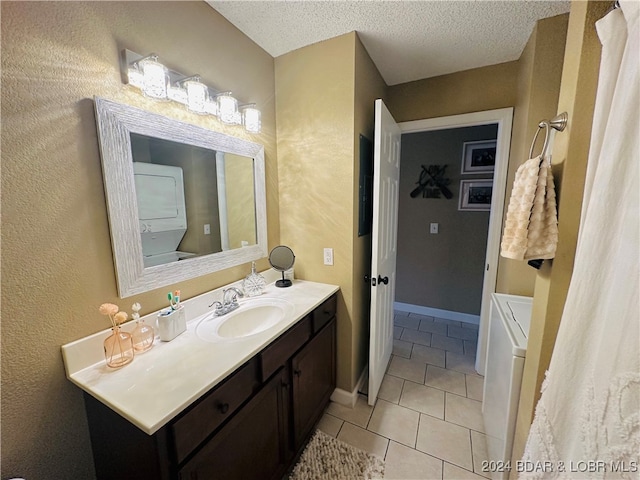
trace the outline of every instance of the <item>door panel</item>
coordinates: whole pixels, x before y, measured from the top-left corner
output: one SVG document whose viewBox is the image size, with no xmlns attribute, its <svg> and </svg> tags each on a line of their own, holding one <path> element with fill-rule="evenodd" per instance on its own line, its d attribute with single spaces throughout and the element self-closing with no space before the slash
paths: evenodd
<svg viewBox="0 0 640 480">
<path fill-rule="evenodd" d="M 397 239 L 398 197 L 399 183 L 401 131 L 381 99 L 375 102 L 375 126 L 373 192 L 372 258 L 371 273 L 371 299 L 368 404 L 374 404 L 391 355 L 393 343 L 393 306 L 395 295 Z"/>
</svg>

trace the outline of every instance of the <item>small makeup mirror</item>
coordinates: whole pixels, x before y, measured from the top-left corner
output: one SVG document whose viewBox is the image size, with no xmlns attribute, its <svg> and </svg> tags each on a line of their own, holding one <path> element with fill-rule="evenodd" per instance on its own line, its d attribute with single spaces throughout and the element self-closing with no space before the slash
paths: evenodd
<svg viewBox="0 0 640 480">
<path fill-rule="evenodd" d="M 288 287 L 292 285 L 291 280 L 285 278 L 285 271 L 291 268 L 294 264 L 295 260 L 295 256 L 293 252 L 289 247 L 281 245 L 273 248 L 269 255 L 269 263 L 274 269 L 282 272 L 282 279 L 275 282 L 276 287 Z"/>
</svg>

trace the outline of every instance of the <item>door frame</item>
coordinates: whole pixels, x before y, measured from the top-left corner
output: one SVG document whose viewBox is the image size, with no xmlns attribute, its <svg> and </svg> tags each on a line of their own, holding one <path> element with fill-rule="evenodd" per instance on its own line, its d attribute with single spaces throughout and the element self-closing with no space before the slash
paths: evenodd
<svg viewBox="0 0 640 480">
<path fill-rule="evenodd" d="M 493 186 L 485 263 L 485 272 L 483 280 L 481 309 L 477 351 L 475 368 L 478 373 L 484 376 L 490 311 L 491 294 L 495 293 L 497 278 L 499 251 L 504 213 L 504 209 L 513 117 L 513 107 L 499 109 L 404 122 L 398 122 L 402 134 L 494 124 L 498 125 L 496 148 L 496 162 L 493 179 Z"/>
</svg>

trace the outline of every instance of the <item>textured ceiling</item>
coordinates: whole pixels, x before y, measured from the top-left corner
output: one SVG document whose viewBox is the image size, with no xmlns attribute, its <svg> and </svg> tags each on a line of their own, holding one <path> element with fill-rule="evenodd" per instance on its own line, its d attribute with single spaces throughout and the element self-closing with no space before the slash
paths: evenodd
<svg viewBox="0 0 640 480">
<path fill-rule="evenodd" d="M 277 57 L 296 49 L 356 30 L 362 42 L 388 85 L 406 82 L 518 59 L 533 29 L 536 20 L 569 12 L 570 1 L 539 1 L 521 0 L 487 1 L 423 0 L 419 1 L 351 0 L 295 0 L 229 1 L 205 0 L 215 9 L 272 56 Z"/>
</svg>

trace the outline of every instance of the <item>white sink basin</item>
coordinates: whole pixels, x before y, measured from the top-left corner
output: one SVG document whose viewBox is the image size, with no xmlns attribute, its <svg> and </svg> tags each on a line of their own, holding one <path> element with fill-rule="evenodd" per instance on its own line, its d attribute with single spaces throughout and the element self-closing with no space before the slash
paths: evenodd
<svg viewBox="0 0 640 480">
<path fill-rule="evenodd" d="M 258 334 L 276 325 L 293 313 L 294 305 L 285 300 L 274 298 L 258 298 L 245 300 L 239 308 L 223 316 L 214 316 L 206 317 L 196 328 L 196 335 L 203 340 L 216 342 L 244 338 Z"/>
</svg>

